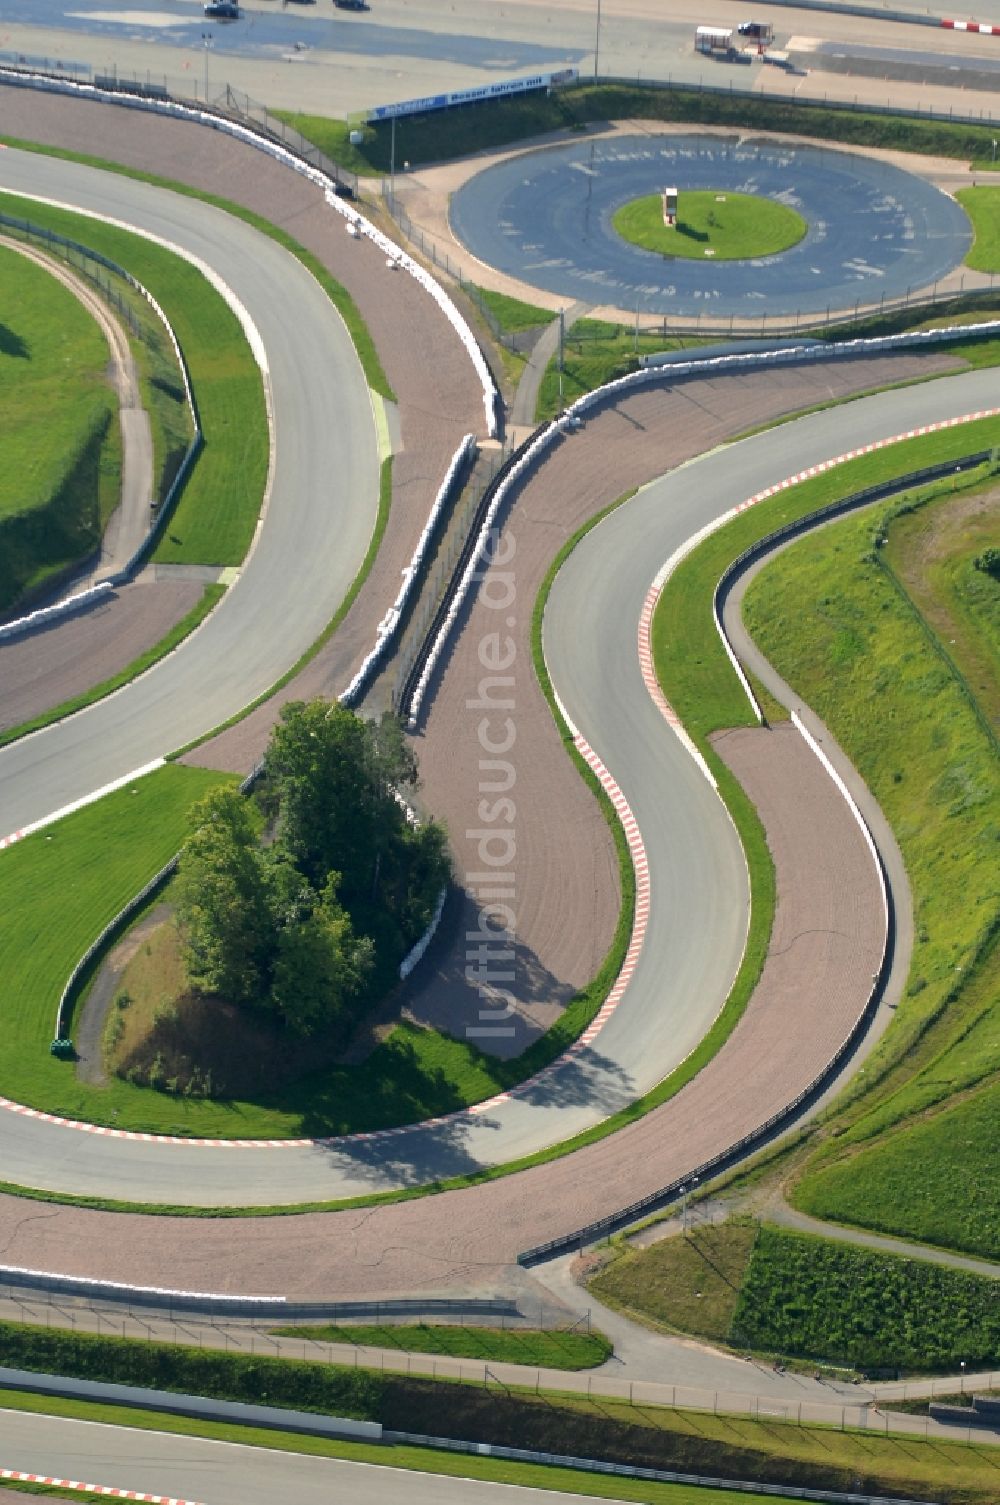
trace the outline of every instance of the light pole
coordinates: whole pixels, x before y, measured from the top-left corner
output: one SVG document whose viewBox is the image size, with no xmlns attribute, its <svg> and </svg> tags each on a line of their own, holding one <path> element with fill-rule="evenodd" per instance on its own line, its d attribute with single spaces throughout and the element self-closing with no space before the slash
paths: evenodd
<svg viewBox="0 0 1000 1505">
<path fill-rule="evenodd" d="M 394 204 L 395 151 L 396 139 L 396 118 L 394 114 L 391 118 L 390 168 L 390 212 L 393 212 Z"/>
<path fill-rule="evenodd" d="M 597 0 L 596 9 L 595 57 L 594 68 L 594 77 L 596 81 L 598 76 L 599 62 L 600 29 L 601 25 L 601 0 Z"/>
<path fill-rule="evenodd" d="M 559 314 L 559 346 L 557 367 L 558 371 L 558 403 L 560 416 L 563 410 L 563 383 L 564 361 L 564 310 L 560 307 Z"/>
<path fill-rule="evenodd" d="M 208 103 L 209 83 L 209 52 L 212 42 L 212 32 L 203 32 L 201 35 L 204 53 L 204 94 L 206 107 Z"/>
</svg>

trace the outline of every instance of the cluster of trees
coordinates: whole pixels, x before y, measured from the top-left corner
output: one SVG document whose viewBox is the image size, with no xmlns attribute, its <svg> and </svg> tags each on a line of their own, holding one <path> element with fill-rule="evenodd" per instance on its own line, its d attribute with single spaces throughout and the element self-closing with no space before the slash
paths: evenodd
<svg viewBox="0 0 1000 1505">
<path fill-rule="evenodd" d="M 275 1014 L 298 1034 L 345 1029 L 380 979 L 394 975 L 398 962 L 427 925 L 449 870 L 444 830 L 437 823 L 414 824 L 400 794 L 416 784 L 416 762 L 394 717 L 367 723 L 337 703 L 318 700 L 286 704 L 266 755 L 264 787 L 255 801 L 227 788 L 213 791 L 191 809 L 191 832 L 181 856 L 177 906 L 189 977 L 196 990 Z"/>
</svg>

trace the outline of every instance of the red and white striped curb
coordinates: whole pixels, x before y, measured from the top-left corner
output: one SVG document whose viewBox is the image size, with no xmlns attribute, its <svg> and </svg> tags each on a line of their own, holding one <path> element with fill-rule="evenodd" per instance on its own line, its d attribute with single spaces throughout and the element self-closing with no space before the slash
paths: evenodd
<svg viewBox="0 0 1000 1505">
<path fill-rule="evenodd" d="M 196 1502 L 154 1494 L 128 1490 L 4 1468 L 0 1468 L 0 1479 L 18 1483 L 29 1483 L 64 1489 L 101 1497 L 141 1502 L 146 1502 L 150 1505 L 200 1505 Z"/>
<path fill-rule="evenodd" d="M 592 769 L 613 804 L 624 829 L 635 871 L 636 889 L 633 931 L 621 972 L 605 1002 L 586 1031 L 557 1060 L 532 1077 L 508 1091 L 461 1110 L 412 1125 L 323 1139 L 223 1139 L 191 1138 L 130 1131 L 66 1119 L 0 1097 L 0 1108 L 29 1118 L 99 1136 L 137 1142 L 228 1149 L 283 1149 L 315 1146 L 334 1147 L 385 1139 L 487 1113 L 505 1102 L 530 1093 L 565 1061 L 589 1046 L 619 1005 L 638 961 L 649 917 L 650 889 L 647 858 L 640 831 L 631 810 L 617 783 L 559 704 L 580 754 Z M 877 441 L 811 467 L 773 485 L 731 509 L 693 537 L 698 541 L 762 500 L 857 457 L 927 434 L 955 427 L 981 419 L 1000 417 L 1000 408 L 991 408 L 927 425 Z M 639 625 L 638 650 L 644 682 L 659 709 L 714 787 L 716 782 L 701 754 L 661 692 L 653 666 L 650 636 L 653 612 L 670 572 L 666 567 L 659 572 L 644 601 Z M 686 544 L 673 558 L 674 565 L 689 550 Z"/>
<path fill-rule="evenodd" d="M 940 24 L 943 28 L 966 32 L 993 35 L 1000 35 L 1000 25 L 994 25 L 987 23 L 949 19 L 943 19 Z"/>
</svg>

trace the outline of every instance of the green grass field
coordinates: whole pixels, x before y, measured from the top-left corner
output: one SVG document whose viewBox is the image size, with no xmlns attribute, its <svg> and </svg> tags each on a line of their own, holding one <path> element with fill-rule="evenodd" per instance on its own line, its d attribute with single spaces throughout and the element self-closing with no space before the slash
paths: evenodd
<svg viewBox="0 0 1000 1505">
<path fill-rule="evenodd" d="M 53 274 L 14 250 L 2 249 L 0 255 L 4 293 L 4 320 L 0 324 L 0 406 L 3 412 L 4 462 L 0 476 L 0 606 L 12 606 L 23 592 L 83 556 L 97 545 L 103 524 L 119 500 L 120 466 L 116 396 L 107 379 L 108 349 L 103 334 L 89 312 Z"/>
<path fill-rule="evenodd" d="M 771 199 L 743 193 L 702 191 L 681 192 L 678 199 L 677 223 L 669 228 L 664 224 L 661 194 L 657 193 L 633 200 L 619 208 L 612 217 L 613 228 L 623 239 L 644 249 L 672 258 L 729 260 L 762 258 L 779 253 L 798 243 L 806 235 L 807 223 L 796 211 Z"/>
<path fill-rule="evenodd" d="M 621 1254 L 587 1284 L 598 1299 L 654 1325 L 719 1342 L 741 1351 L 869 1371 L 891 1369 L 913 1374 L 991 1365 L 1000 1361 L 1000 1283 L 989 1278 L 769 1226 L 739 1221 L 720 1225 L 693 1225 L 689 1233 Z"/>
<path fill-rule="evenodd" d="M 600 1365 L 610 1357 L 613 1347 L 603 1334 L 595 1332 L 454 1326 L 419 1323 L 411 1325 L 375 1324 L 337 1324 L 322 1326 L 292 1326 L 273 1330 L 274 1334 L 323 1343 L 342 1343 L 430 1355 L 439 1355 L 571 1370 L 579 1370 Z"/>
<path fill-rule="evenodd" d="M 130 270 L 157 298 L 171 322 L 188 363 L 206 442 L 154 557 L 162 563 L 240 564 L 250 543 L 262 501 L 267 468 L 267 430 L 260 374 L 235 316 L 198 270 L 165 250 L 126 231 L 52 207 L 0 194 L 0 205 L 7 213 L 24 215 L 103 254 Z"/>
<path fill-rule="evenodd" d="M 552 311 L 493 290 L 470 285 L 469 290 L 491 313 L 503 333 L 511 334 L 545 325 L 551 322 L 556 315 Z"/>
<path fill-rule="evenodd" d="M 974 1094 L 929 1117 L 920 1118 L 831 1165 L 807 1175 L 794 1192 L 795 1204 L 816 1216 L 918 1240 L 931 1245 L 960 1249 L 996 1261 L 1000 1260 L 1000 1229 L 997 1217 L 997 1126 L 1000 1122 L 1000 1082 L 994 1080 Z M 997 1034 L 995 992 L 991 1032 L 995 1067 Z"/>
<path fill-rule="evenodd" d="M 965 259 L 966 265 L 976 270 L 993 273 L 1000 271 L 1000 187 L 980 187 L 961 189 L 955 195 L 972 222 L 974 233 L 973 245 Z"/>
</svg>

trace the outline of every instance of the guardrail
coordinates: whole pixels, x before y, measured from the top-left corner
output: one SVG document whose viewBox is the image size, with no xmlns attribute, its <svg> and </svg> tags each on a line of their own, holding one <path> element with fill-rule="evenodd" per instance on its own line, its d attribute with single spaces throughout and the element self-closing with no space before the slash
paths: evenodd
<svg viewBox="0 0 1000 1505">
<path fill-rule="evenodd" d="M 408 1298 L 371 1300 L 291 1301 L 282 1296 L 234 1296 L 218 1292 L 196 1292 L 77 1277 L 23 1267 L 0 1265 L 0 1295 L 8 1288 L 54 1296 L 97 1300 L 132 1309 L 232 1317 L 258 1317 L 298 1319 L 396 1318 L 426 1315 L 520 1318 L 517 1302 L 507 1298 Z"/>
<path fill-rule="evenodd" d="M 383 1442 L 408 1444 L 507 1460 L 537 1463 L 639 1481 L 681 1484 L 703 1488 L 823 1502 L 833 1505 L 926 1505 L 926 1503 L 900 1497 L 874 1496 L 862 1493 L 819 1490 L 804 1487 L 761 1483 L 696 1475 L 511 1447 L 495 1444 L 458 1440 L 384 1429 Z"/>
<path fill-rule="evenodd" d="M 496 437 L 499 396 L 487 363 L 472 330 L 442 287 L 411 257 L 340 196 L 343 184 L 253 123 L 235 120 L 206 106 L 200 106 L 137 92 L 133 89 L 79 82 L 70 78 L 0 65 L 0 82 L 66 94 L 183 119 L 213 128 L 261 151 L 292 168 L 324 191 L 327 203 L 344 217 L 350 230 L 371 240 L 386 256 L 391 266 L 403 269 L 428 292 L 455 331 L 470 357 L 482 387 L 485 421 L 489 436 Z"/>
</svg>

